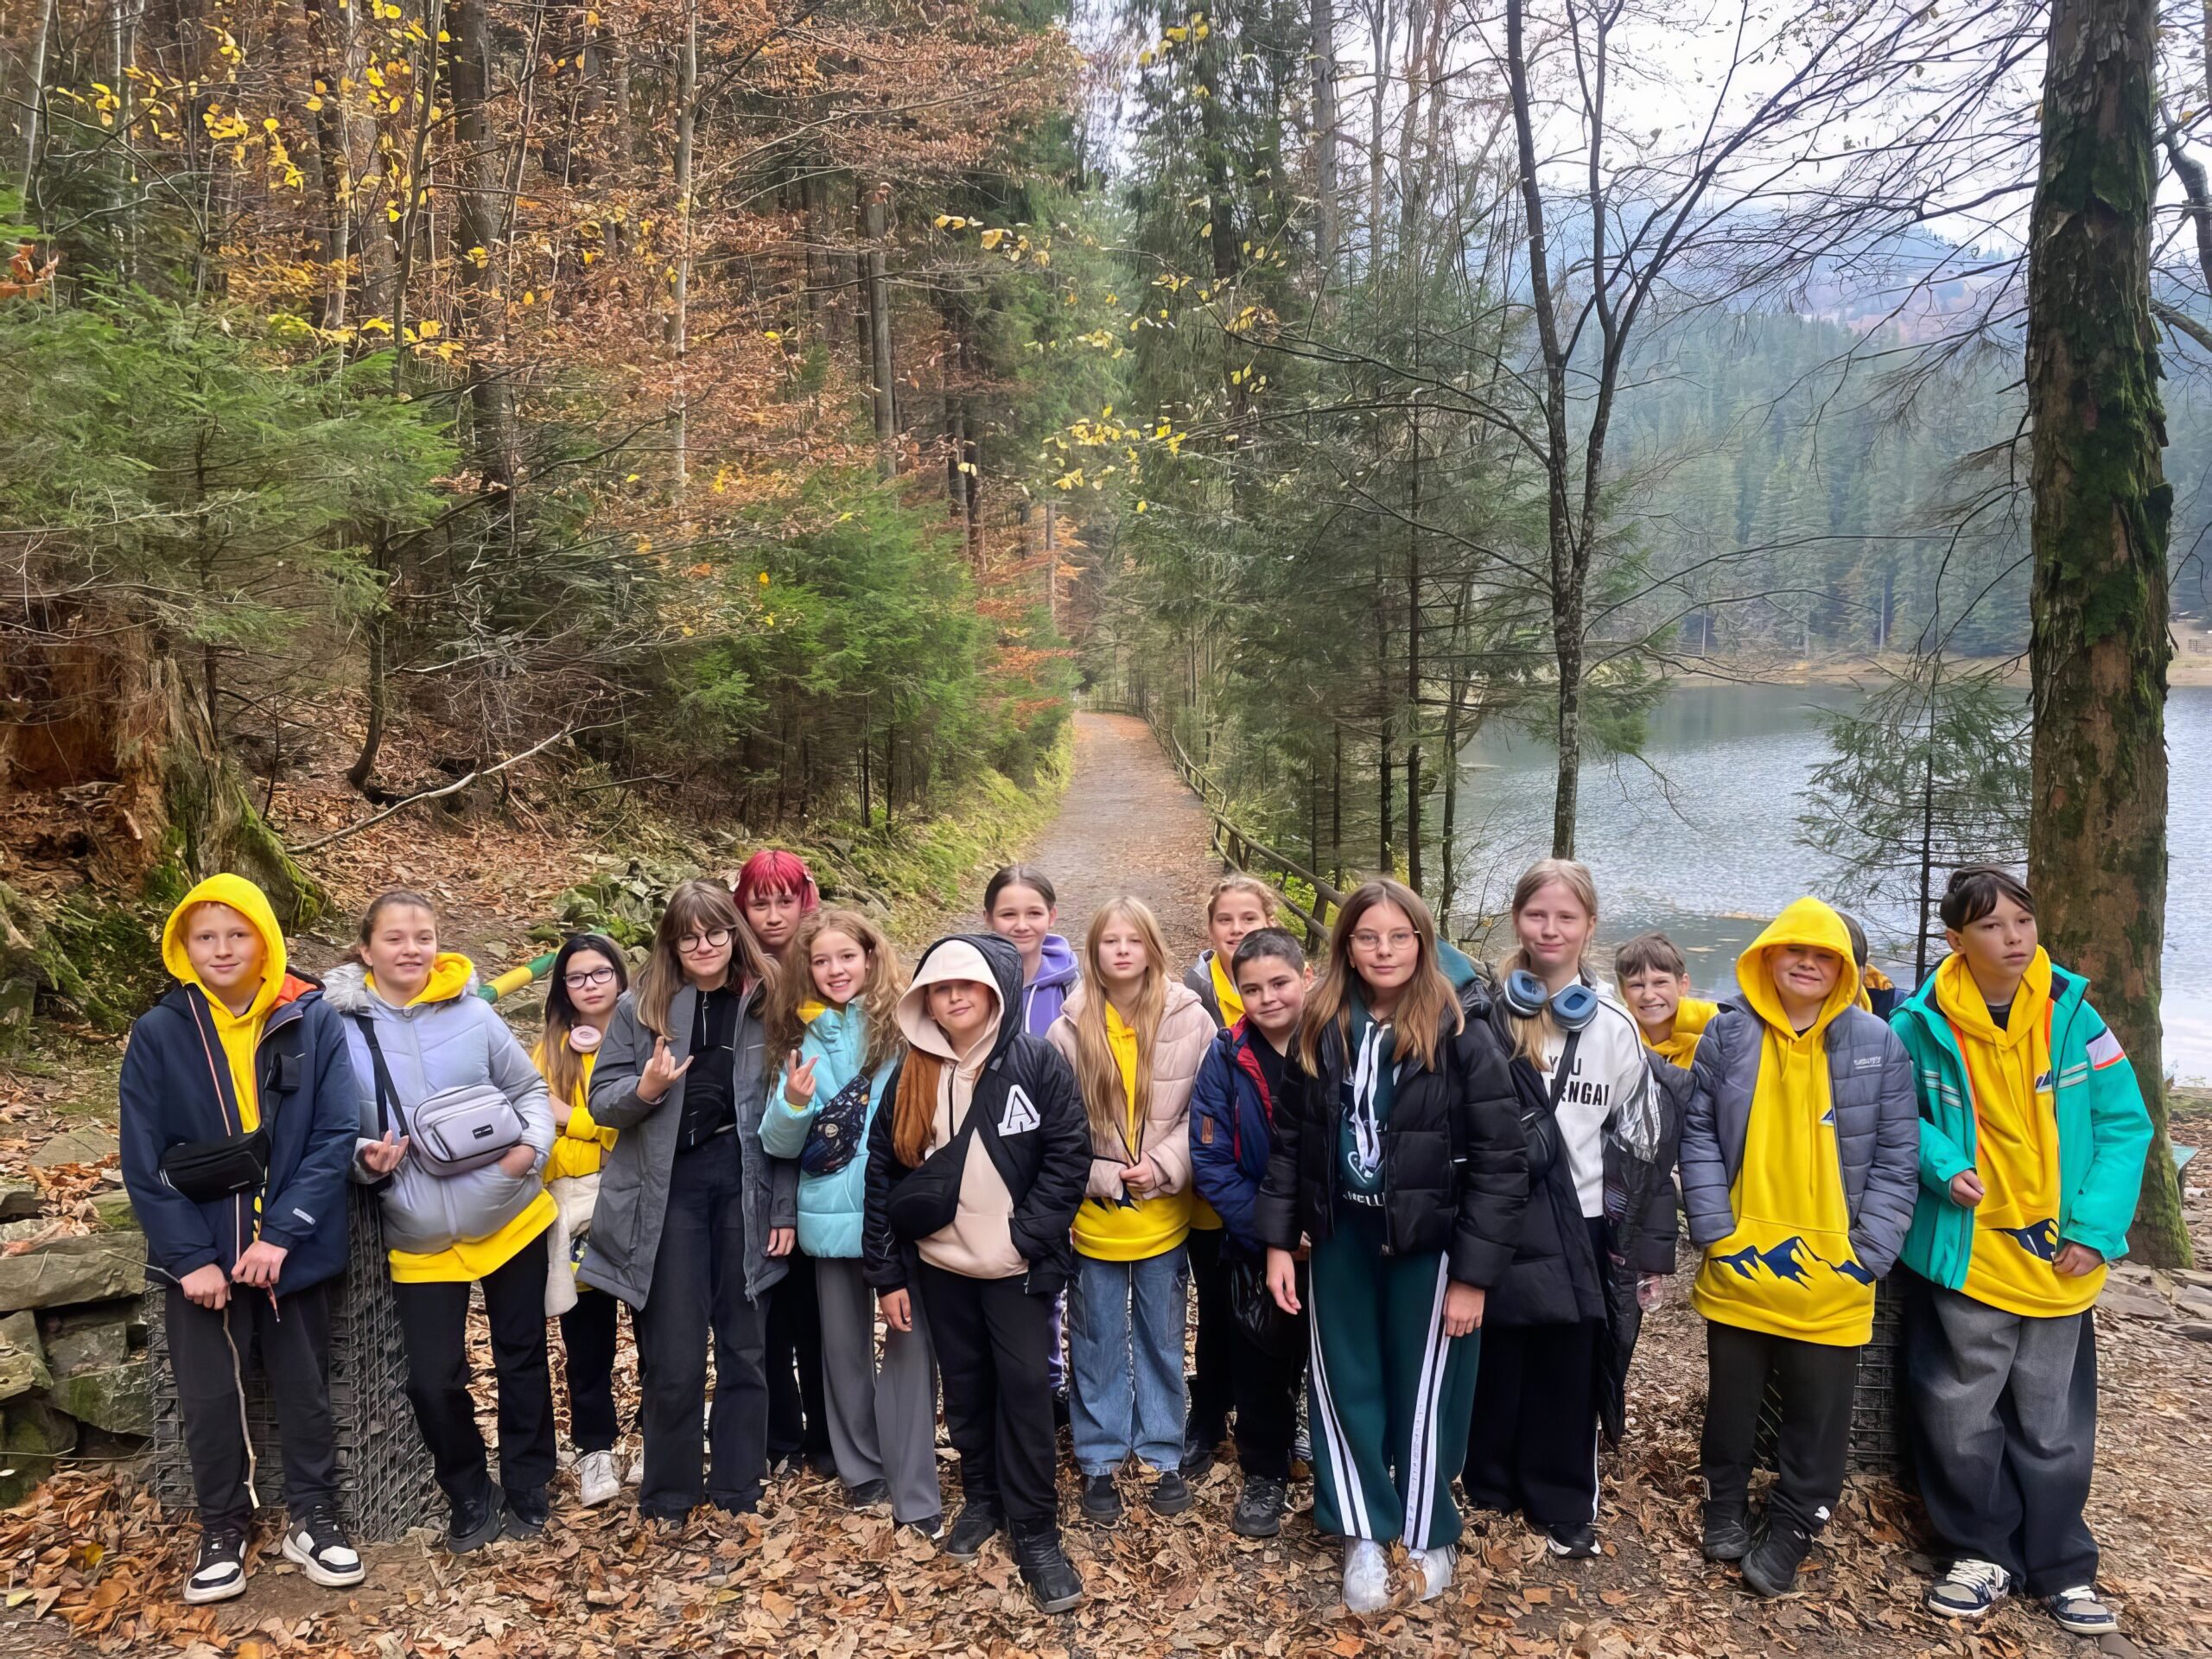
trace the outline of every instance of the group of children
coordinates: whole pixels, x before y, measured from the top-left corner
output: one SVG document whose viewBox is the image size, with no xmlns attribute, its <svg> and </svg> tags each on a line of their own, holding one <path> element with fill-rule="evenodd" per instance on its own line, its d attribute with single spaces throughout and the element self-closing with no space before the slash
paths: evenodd
<svg viewBox="0 0 2212 1659">
<path fill-rule="evenodd" d="M 1077 953 L 1059 934 L 1050 879 L 1017 865 L 990 882 L 984 931 L 940 938 L 909 972 L 872 919 L 821 900 L 802 862 L 775 852 L 672 892 L 634 982 L 618 944 L 587 933 L 558 951 L 537 1051 L 525 1055 L 417 893 L 383 893 L 363 918 L 357 957 L 316 983 L 291 974 L 267 900 L 235 875 L 203 881 L 169 918 L 163 954 L 180 985 L 135 1028 L 121 1077 L 124 1172 L 168 1294 L 167 1325 L 203 1528 L 187 1601 L 240 1593 L 255 1493 L 242 1378 L 257 1345 L 279 1402 L 288 1556 L 319 1585 L 359 1583 L 365 1568 L 344 1533 L 327 1389 L 327 1287 L 345 1266 L 346 1180 L 378 1193 L 414 1408 L 461 1552 L 545 1527 L 557 1458 L 546 1319 L 560 1318 L 580 1500 L 602 1504 L 623 1489 L 613 1380 L 620 1304 L 629 1306 L 639 1368 L 638 1511 L 649 1520 L 754 1510 L 773 1467 L 803 1455 L 963 1561 L 1004 1529 L 1022 1580 L 1047 1611 L 1084 1595 L 1058 1536 L 1057 1419 L 1068 1424 L 1084 1521 L 1115 1525 L 1133 1459 L 1155 1513 L 1182 1513 L 1231 1426 L 1243 1479 L 1230 1524 L 1249 1538 L 1281 1531 L 1306 1399 L 1318 1528 L 1344 1540 L 1344 1601 L 1363 1613 L 1388 1603 L 1392 1542 L 1425 1599 L 1453 1580 L 1461 1507 L 1524 1517 L 1562 1559 L 1596 1554 L 1600 1442 L 1619 1438 L 1637 1324 L 1675 1270 L 1677 1170 L 1709 1348 L 1703 1548 L 1762 1596 L 1783 1592 L 1842 1492 L 1854 1380 L 1879 1281 L 1902 1259 L 1911 1291 L 1906 1371 L 1929 1517 L 1950 1562 L 1929 1608 L 1975 1619 L 2018 1585 L 2079 1633 L 2112 1630 L 2085 1524 L 2096 1407 L 2092 1304 L 2130 1223 L 2150 1126 L 2131 1068 L 2072 976 L 2039 950 L 2027 889 L 2001 869 L 1961 870 L 1942 901 L 1951 957 L 1885 1023 L 1869 1010 L 1863 938 L 1816 899 L 1794 903 L 1741 956 L 1727 1002 L 1697 1001 L 1680 951 L 1648 934 L 1617 952 L 1614 990 L 1591 969 L 1599 896 L 1582 864 L 1546 859 L 1515 887 L 1509 954 L 1484 969 L 1446 942 L 1415 893 L 1380 879 L 1347 896 L 1313 966 L 1263 882 L 1230 875 L 1208 899 L 1210 950 L 1179 976 L 1152 911 L 1130 897 L 1099 907 Z M 486 1308 L 498 1395 L 498 1480 L 475 1420 L 464 1332 L 474 1285 Z M 1777 1478 L 1751 1515 L 1756 1424 L 1778 1402 Z M 940 1389 L 963 1506 L 945 1522 L 934 1452 Z"/>
</svg>

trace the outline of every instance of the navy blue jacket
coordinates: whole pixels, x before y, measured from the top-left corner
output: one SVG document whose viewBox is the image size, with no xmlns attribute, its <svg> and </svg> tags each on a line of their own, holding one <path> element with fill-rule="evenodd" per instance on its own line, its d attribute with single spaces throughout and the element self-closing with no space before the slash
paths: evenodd
<svg viewBox="0 0 2212 1659">
<path fill-rule="evenodd" d="M 253 1193 L 196 1205 L 162 1182 L 159 1160 L 173 1145 L 228 1138 L 241 1131 L 233 1084 L 201 990 L 180 986 L 135 1024 L 123 1064 L 119 1087 L 121 1166 L 136 1214 L 147 1236 L 149 1265 L 165 1283 L 213 1262 L 228 1273 L 256 1236 Z M 257 1043 L 256 1065 L 260 1118 L 271 1135 L 270 1176 L 261 1198 L 261 1238 L 288 1251 L 276 1288 L 280 1295 L 302 1290 L 342 1273 L 348 1254 L 347 1186 L 360 1125 L 360 1100 L 340 1020 L 310 982 L 295 981 L 300 990 L 268 1013 Z"/>
<path fill-rule="evenodd" d="M 1263 1256 L 1265 1249 L 1257 1234 L 1254 1211 L 1272 1151 L 1274 1109 L 1254 1045 L 1264 1040 L 1242 1020 L 1215 1036 L 1195 1076 L 1190 1105 L 1189 1137 L 1194 1189 L 1223 1218 L 1226 1243 L 1234 1255 L 1254 1259 Z"/>
</svg>

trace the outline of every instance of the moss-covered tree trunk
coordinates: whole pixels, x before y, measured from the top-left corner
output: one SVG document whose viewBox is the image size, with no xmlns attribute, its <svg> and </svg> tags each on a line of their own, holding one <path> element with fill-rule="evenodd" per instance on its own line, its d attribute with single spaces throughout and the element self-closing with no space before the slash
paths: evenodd
<svg viewBox="0 0 2212 1659">
<path fill-rule="evenodd" d="M 2032 632 L 2033 743 L 2030 868 L 2046 942 L 2054 957 L 2090 976 L 2094 1002 L 2124 1044 L 2158 1123 L 2132 1242 L 2154 1263 L 2183 1263 L 2190 1253 L 2164 1122 L 2159 1007 L 2167 861 L 2168 766 L 2163 730 L 2170 643 L 2166 574 L 2171 495 L 2161 467 L 2165 436 L 2149 284 L 2150 236 L 2155 202 L 2155 0 L 2054 0 L 2043 111 L 2042 167 L 2031 224 L 2027 375 L 2034 435 Z"/>
</svg>

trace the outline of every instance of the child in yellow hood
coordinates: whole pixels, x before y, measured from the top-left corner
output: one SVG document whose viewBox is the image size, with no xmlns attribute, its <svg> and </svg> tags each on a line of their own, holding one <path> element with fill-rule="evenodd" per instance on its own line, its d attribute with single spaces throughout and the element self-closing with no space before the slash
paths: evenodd
<svg viewBox="0 0 2212 1659">
<path fill-rule="evenodd" d="M 164 1318 L 202 1526 L 201 1543 L 182 1599 L 194 1605 L 236 1597 L 245 1589 L 245 1541 L 254 1511 L 238 1368 L 257 1351 L 278 1408 L 287 1517 L 282 1552 L 321 1586 L 357 1585 L 365 1572 L 338 1519 L 339 1471 L 327 1387 L 328 1285 L 346 1266 L 346 1178 L 360 1109 L 340 1024 L 313 982 L 288 974 L 283 938 L 264 894 L 240 876 L 221 874 L 195 886 L 168 919 L 162 958 L 179 985 L 135 1025 L 120 1076 L 120 1155 L 126 1188 L 147 1238 L 149 1273 L 168 1284 Z"/>
<path fill-rule="evenodd" d="M 1918 1123 L 1910 1064 L 1898 1039 L 1857 1002 L 1859 985 L 1843 919 L 1827 905 L 1807 897 L 1790 905 L 1738 958 L 1738 1001 L 1717 1012 L 1697 1046 L 1681 1141 L 1681 1178 L 1691 1237 L 1706 1253 L 1692 1300 L 1707 1319 L 1710 1382 L 1701 1458 L 1707 1492 L 1703 1542 L 1709 1559 L 1742 1560 L 1745 1586 L 1764 1596 L 1783 1593 L 1841 1493 L 1859 1350 L 1871 1336 L 1876 1282 L 1889 1270 L 1906 1235 L 1917 1189 Z M 1781 1395 L 1780 1476 L 1755 1537 L 1746 1509 L 1755 1430 L 1770 1382 Z"/>
</svg>

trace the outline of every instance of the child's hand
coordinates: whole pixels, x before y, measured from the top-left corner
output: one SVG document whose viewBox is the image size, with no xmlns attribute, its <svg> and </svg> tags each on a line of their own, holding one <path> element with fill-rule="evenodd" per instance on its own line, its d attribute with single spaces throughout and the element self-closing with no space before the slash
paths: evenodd
<svg viewBox="0 0 2212 1659">
<path fill-rule="evenodd" d="M 799 1053 L 794 1050 L 789 1057 L 784 1093 L 785 1102 L 794 1111 L 804 1111 L 810 1105 L 817 1088 L 814 1074 L 817 1059 L 810 1057 L 801 1065 Z"/>
<path fill-rule="evenodd" d="M 1639 1276 L 1637 1292 L 1637 1307 L 1646 1312 L 1655 1309 L 1664 1301 L 1669 1279 L 1666 1274 L 1647 1274 Z"/>
<path fill-rule="evenodd" d="M 1302 1310 L 1296 1291 L 1296 1265 L 1291 1252 L 1271 1247 L 1267 1251 L 1267 1280 L 1268 1289 L 1277 1305 L 1285 1313 L 1294 1316 Z"/>
<path fill-rule="evenodd" d="M 238 1259 L 232 1270 L 232 1277 L 237 1283 L 259 1288 L 274 1288 L 288 1250 L 257 1239 Z"/>
<path fill-rule="evenodd" d="M 519 1142 L 500 1158 L 498 1166 L 511 1178 L 519 1179 L 528 1174 L 536 1161 L 536 1152 L 527 1144 Z"/>
<path fill-rule="evenodd" d="M 912 1329 L 911 1292 L 905 1288 L 880 1292 L 879 1300 L 887 1325 L 891 1329 L 909 1333 Z"/>
<path fill-rule="evenodd" d="M 1986 1195 L 1986 1189 L 1977 1173 L 1970 1168 L 1955 1176 L 1948 1185 L 1951 1199 L 1961 1207 L 1971 1209 L 1978 1205 Z"/>
<path fill-rule="evenodd" d="M 1444 1330 L 1448 1338 L 1462 1338 L 1478 1329 L 1482 1324 L 1486 1300 L 1486 1289 L 1453 1281 L 1448 1283 L 1444 1312 Z"/>
<path fill-rule="evenodd" d="M 231 1289 L 230 1281 L 219 1266 L 211 1262 L 194 1270 L 179 1281 L 179 1287 L 188 1300 L 197 1306 L 213 1310 L 220 1310 L 226 1306 Z"/>
<path fill-rule="evenodd" d="M 665 1096 L 676 1079 L 681 1077 L 691 1065 L 693 1056 L 687 1055 L 680 1064 L 675 1061 L 665 1037 L 656 1037 L 654 1052 L 648 1060 L 637 1086 L 639 1098 L 647 1105 L 658 1104 Z"/>
<path fill-rule="evenodd" d="M 397 1136 L 388 1130 L 381 1141 L 371 1143 L 361 1148 L 359 1154 L 361 1163 L 371 1173 L 380 1177 L 391 1174 L 403 1160 L 410 1143 L 408 1138 Z"/>
<path fill-rule="evenodd" d="M 2076 1277 L 2088 1275 L 2104 1265 L 2105 1258 L 2094 1249 L 2076 1243 L 2069 1242 L 2062 1245 L 2053 1262 L 2054 1271 L 2060 1276 Z"/>
<path fill-rule="evenodd" d="M 779 1258 L 788 1256 L 796 1246 L 796 1229 L 779 1227 L 770 1229 L 765 1253 L 769 1256 Z"/>
<path fill-rule="evenodd" d="M 1148 1198 L 1159 1185 L 1160 1176 L 1148 1155 L 1135 1164 L 1124 1166 L 1120 1176 L 1123 1183 L 1137 1198 Z"/>
</svg>

